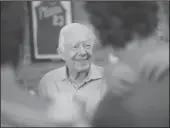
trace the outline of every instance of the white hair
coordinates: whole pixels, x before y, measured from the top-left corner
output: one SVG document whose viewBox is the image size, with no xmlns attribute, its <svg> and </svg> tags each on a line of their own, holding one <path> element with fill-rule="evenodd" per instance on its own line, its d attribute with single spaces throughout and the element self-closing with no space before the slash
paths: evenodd
<svg viewBox="0 0 170 128">
<path fill-rule="evenodd" d="M 63 29 L 61 29 L 59 36 L 59 41 L 58 48 L 60 51 L 64 51 L 64 36 L 63 32 L 64 34 Z"/>
<path fill-rule="evenodd" d="M 60 31 L 59 38 L 59 43 L 58 48 L 60 51 L 64 51 L 64 44 L 66 43 L 65 40 L 64 35 L 65 37 L 65 33 L 70 33 L 68 32 L 75 31 L 73 30 L 77 27 L 80 27 L 85 28 L 89 30 L 91 37 L 92 35 L 93 40 L 93 44 L 91 45 L 93 45 L 96 39 L 95 32 L 94 34 L 93 27 L 92 26 L 88 24 L 76 23 L 70 23 L 72 24 L 68 24 L 63 27 Z"/>
</svg>

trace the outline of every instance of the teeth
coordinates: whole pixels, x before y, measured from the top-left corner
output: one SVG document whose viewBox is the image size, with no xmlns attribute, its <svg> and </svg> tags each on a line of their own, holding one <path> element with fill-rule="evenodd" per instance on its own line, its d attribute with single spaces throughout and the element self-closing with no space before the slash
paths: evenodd
<svg viewBox="0 0 170 128">
<path fill-rule="evenodd" d="M 87 60 L 89 59 L 76 59 L 76 61 L 82 61 Z"/>
<path fill-rule="evenodd" d="M 87 60 L 79 60 L 76 62 L 81 63 L 87 63 Z"/>
</svg>

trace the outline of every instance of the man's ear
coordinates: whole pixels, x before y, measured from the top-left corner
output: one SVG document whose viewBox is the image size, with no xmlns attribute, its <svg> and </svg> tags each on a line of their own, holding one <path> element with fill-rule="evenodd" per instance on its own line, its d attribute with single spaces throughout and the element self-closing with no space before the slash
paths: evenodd
<svg viewBox="0 0 170 128">
<path fill-rule="evenodd" d="M 56 49 L 57 54 L 58 54 L 62 57 L 60 58 L 64 60 L 63 51 L 59 48 Z"/>
<path fill-rule="evenodd" d="M 61 52 L 61 51 L 58 47 L 56 50 L 57 54 L 59 54 L 60 56 Z"/>
</svg>

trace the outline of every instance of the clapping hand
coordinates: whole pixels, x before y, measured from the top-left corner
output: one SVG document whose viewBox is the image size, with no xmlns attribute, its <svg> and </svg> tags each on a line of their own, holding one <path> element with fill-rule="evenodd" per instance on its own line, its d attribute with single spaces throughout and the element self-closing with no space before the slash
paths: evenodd
<svg viewBox="0 0 170 128">
<path fill-rule="evenodd" d="M 140 69 L 141 74 L 146 76 L 149 80 L 158 80 L 158 81 L 164 78 L 164 77 L 168 72 L 169 74 L 169 51 L 168 47 L 167 49 L 158 50 L 149 54 L 145 55 L 141 62 Z"/>
<path fill-rule="evenodd" d="M 13 102 L 9 102 L 7 101 L 1 100 L 1 115 L 6 123 L 12 122 L 11 126 L 24 127 L 28 127 L 26 126 L 33 127 L 56 127 L 57 125 L 57 123 L 50 120 L 47 116 L 46 112 L 44 111 L 39 110 L 35 111 L 35 110 L 29 107 L 22 104 L 18 104 Z"/>
<path fill-rule="evenodd" d="M 80 98 L 80 97 L 69 95 L 71 94 L 64 93 L 66 94 L 59 94 L 56 99 L 56 103 L 55 101 L 50 108 L 49 113 L 49 118 L 57 122 L 60 122 L 58 123 L 62 125 L 60 126 L 75 126 L 80 125 L 85 122 L 84 120 L 86 119 L 84 118 L 85 112 L 85 102 L 83 102 Z"/>
<path fill-rule="evenodd" d="M 75 124 L 74 123 L 74 127 L 89 127 L 90 126 L 88 122 L 88 119 L 86 113 L 86 104 L 85 99 L 81 96 L 79 96 L 75 95 L 74 98 L 75 99 L 73 99 L 79 110 L 79 117 Z"/>
<path fill-rule="evenodd" d="M 136 73 L 127 65 L 122 63 L 118 63 L 118 64 L 107 66 L 104 71 L 104 75 L 106 79 L 106 83 L 107 83 L 109 87 L 113 92 L 119 94 L 117 93 L 121 94 L 125 92 L 129 92 L 129 89 L 133 88 L 131 87 L 134 83 L 138 81 L 138 77 Z"/>
</svg>

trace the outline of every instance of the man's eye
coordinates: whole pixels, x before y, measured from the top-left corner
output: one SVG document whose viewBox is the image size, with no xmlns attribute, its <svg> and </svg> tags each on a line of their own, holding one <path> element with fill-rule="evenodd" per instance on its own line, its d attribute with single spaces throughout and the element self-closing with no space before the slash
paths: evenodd
<svg viewBox="0 0 170 128">
<path fill-rule="evenodd" d="M 87 45 L 86 43 L 85 48 L 91 48 L 91 45 Z"/>
<path fill-rule="evenodd" d="M 72 47 L 73 49 L 77 49 L 79 47 L 77 45 Z"/>
</svg>

